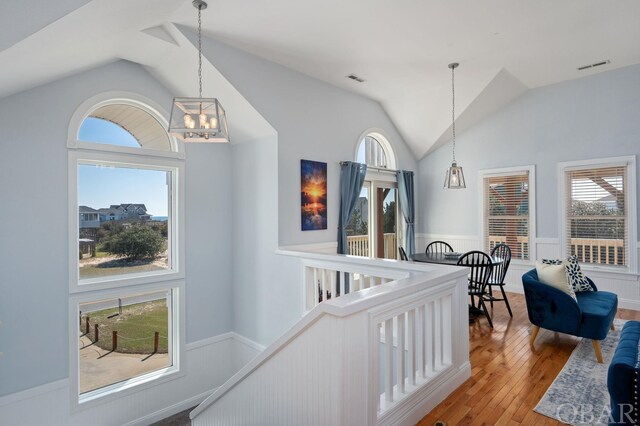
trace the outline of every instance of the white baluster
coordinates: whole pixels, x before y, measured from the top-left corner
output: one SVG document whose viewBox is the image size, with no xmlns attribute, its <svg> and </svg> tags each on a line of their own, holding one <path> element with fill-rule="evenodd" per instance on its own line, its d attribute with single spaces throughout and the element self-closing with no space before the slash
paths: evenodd
<svg viewBox="0 0 640 426">
<path fill-rule="evenodd" d="M 405 315 L 404 313 L 397 316 L 397 356 L 396 365 L 397 369 L 396 373 L 397 381 L 397 386 L 398 392 L 403 393 L 405 392 L 405 322 Z"/>
<path fill-rule="evenodd" d="M 435 351 L 434 342 L 434 327 L 435 323 L 434 318 L 434 302 L 432 301 L 427 303 L 426 308 L 426 322 L 425 326 L 426 352 L 426 370 L 429 374 L 434 372 Z"/>
<path fill-rule="evenodd" d="M 418 371 L 419 377 L 423 378 L 426 377 L 425 370 L 426 357 L 425 350 L 425 305 L 418 306 L 418 314 L 416 334 L 417 334 L 417 355 Z"/>
<path fill-rule="evenodd" d="M 322 301 L 326 301 L 327 294 L 326 289 L 327 291 L 326 280 L 326 273 L 327 273 L 326 269 L 322 269 L 321 272 L 321 285 L 322 293 L 321 295 Z"/>
<path fill-rule="evenodd" d="M 443 364 L 452 364 L 452 323 L 454 319 L 452 313 L 452 299 L 451 295 L 447 295 L 443 300 L 442 305 L 442 312 L 443 344 Z"/>
<path fill-rule="evenodd" d="M 330 277 L 331 297 L 334 298 L 337 296 L 336 285 L 336 271 L 329 271 Z"/>
<path fill-rule="evenodd" d="M 389 319 L 385 321 L 385 397 L 386 401 L 393 402 L 393 332 L 393 319 Z"/>
<path fill-rule="evenodd" d="M 442 366 L 443 344 L 442 327 L 442 314 L 441 305 L 442 299 L 437 299 L 434 303 L 434 346 L 435 354 L 434 365 L 434 369 L 440 369 Z"/>
<path fill-rule="evenodd" d="M 346 278 L 344 273 L 340 272 L 340 295 L 343 296 L 346 294 L 345 286 L 345 282 Z"/>
<path fill-rule="evenodd" d="M 317 305 L 319 302 L 319 295 L 318 280 L 317 278 L 318 272 L 317 268 L 313 268 L 313 291 L 314 297 L 313 306 Z"/>
<path fill-rule="evenodd" d="M 408 313 L 408 360 L 409 382 L 412 386 L 416 384 L 416 342 L 415 319 L 415 309 L 411 309 Z"/>
</svg>

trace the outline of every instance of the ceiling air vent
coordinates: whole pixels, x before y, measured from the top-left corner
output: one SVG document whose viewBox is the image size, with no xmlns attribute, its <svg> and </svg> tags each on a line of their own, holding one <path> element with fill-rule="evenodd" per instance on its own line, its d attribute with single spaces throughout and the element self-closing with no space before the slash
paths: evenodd
<svg viewBox="0 0 640 426">
<path fill-rule="evenodd" d="M 606 60 L 587 65 L 582 66 L 577 68 L 577 69 L 581 71 L 584 70 L 608 64 L 610 63 L 610 60 Z"/>
<path fill-rule="evenodd" d="M 365 80 L 361 78 L 354 74 L 351 74 L 346 77 L 352 80 L 356 81 L 360 83 L 363 83 Z"/>
</svg>

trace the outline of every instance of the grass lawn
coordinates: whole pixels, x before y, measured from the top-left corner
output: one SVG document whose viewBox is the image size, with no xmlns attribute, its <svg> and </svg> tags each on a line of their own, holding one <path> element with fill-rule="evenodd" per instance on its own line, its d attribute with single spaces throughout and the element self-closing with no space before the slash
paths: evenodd
<svg viewBox="0 0 640 426">
<path fill-rule="evenodd" d="M 94 342 L 94 324 L 99 324 L 99 339 L 96 345 L 105 350 L 112 350 L 112 331 L 118 331 L 118 338 L 116 352 L 128 353 L 149 354 L 153 352 L 154 344 L 154 332 L 158 331 L 160 336 L 158 349 L 158 353 L 166 353 L 168 346 L 168 310 L 165 299 L 123 306 L 121 314 L 108 319 L 108 317 L 118 312 L 117 307 L 88 313 L 82 316 L 81 324 L 81 332 L 85 333 L 85 317 L 90 316 L 90 331 L 89 336 Z"/>
</svg>

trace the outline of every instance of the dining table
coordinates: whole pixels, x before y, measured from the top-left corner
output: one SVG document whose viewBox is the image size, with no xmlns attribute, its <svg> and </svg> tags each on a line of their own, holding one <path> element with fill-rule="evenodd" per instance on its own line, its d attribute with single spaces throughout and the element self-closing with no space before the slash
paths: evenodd
<svg viewBox="0 0 640 426">
<path fill-rule="evenodd" d="M 415 253 L 409 256 L 410 259 L 416 262 L 429 263 L 447 265 L 458 266 L 458 260 L 465 253 L 447 252 L 432 252 L 428 253 L 422 252 L 420 253 Z M 469 305 L 469 323 L 473 322 L 474 318 L 485 313 L 473 305 Z M 501 264 L 504 260 L 504 259 L 490 255 L 492 263 L 491 262 L 492 267 Z M 464 264 L 459 266 L 465 266 Z"/>
</svg>

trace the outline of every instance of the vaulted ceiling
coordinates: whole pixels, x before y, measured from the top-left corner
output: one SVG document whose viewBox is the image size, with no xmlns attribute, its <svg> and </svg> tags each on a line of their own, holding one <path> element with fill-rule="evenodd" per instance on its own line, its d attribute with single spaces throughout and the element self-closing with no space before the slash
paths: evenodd
<svg viewBox="0 0 640 426">
<path fill-rule="evenodd" d="M 209 8 L 202 13 L 205 34 L 241 49 L 380 102 L 418 159 L 450 139 L 451 109 L 451 75 L 447 65 L 453 61 L 461 63 L 456 72 L 457 129 L 464 130 L 530 89 L 640 63 L 640 3 L 636 0 L 532 0 L 515 2 L 511 0 L 404 0 L 392 2 L 387 0 L 249 0 L 237 1 L 209 0 Z M 172 90 L 186 92 L 184 71 L 167 67 L 167 59 L 178 56 L 188 63 L 194 54 L 193 46 L 177 33 L 173 23 L 195 27 L 195 11 L 190 0 L 14 0 L 0 1 L 0 98 L 76 72 L 122 58 L 142 64 Z M 225 103 L 231 128 L 245 127 L 234 123 L 233 109 L 249 111 L 251 106 L 230 98 L 231 108 Z M 231 89 L 209 64 L 205 76 L 220 82 L 222 93 Z M 579 66 L 610 60 L 606 65 L 579 71 Z M 362 84 L 346 78 L 352 72 L 366 80 Z"/>
</svg>

